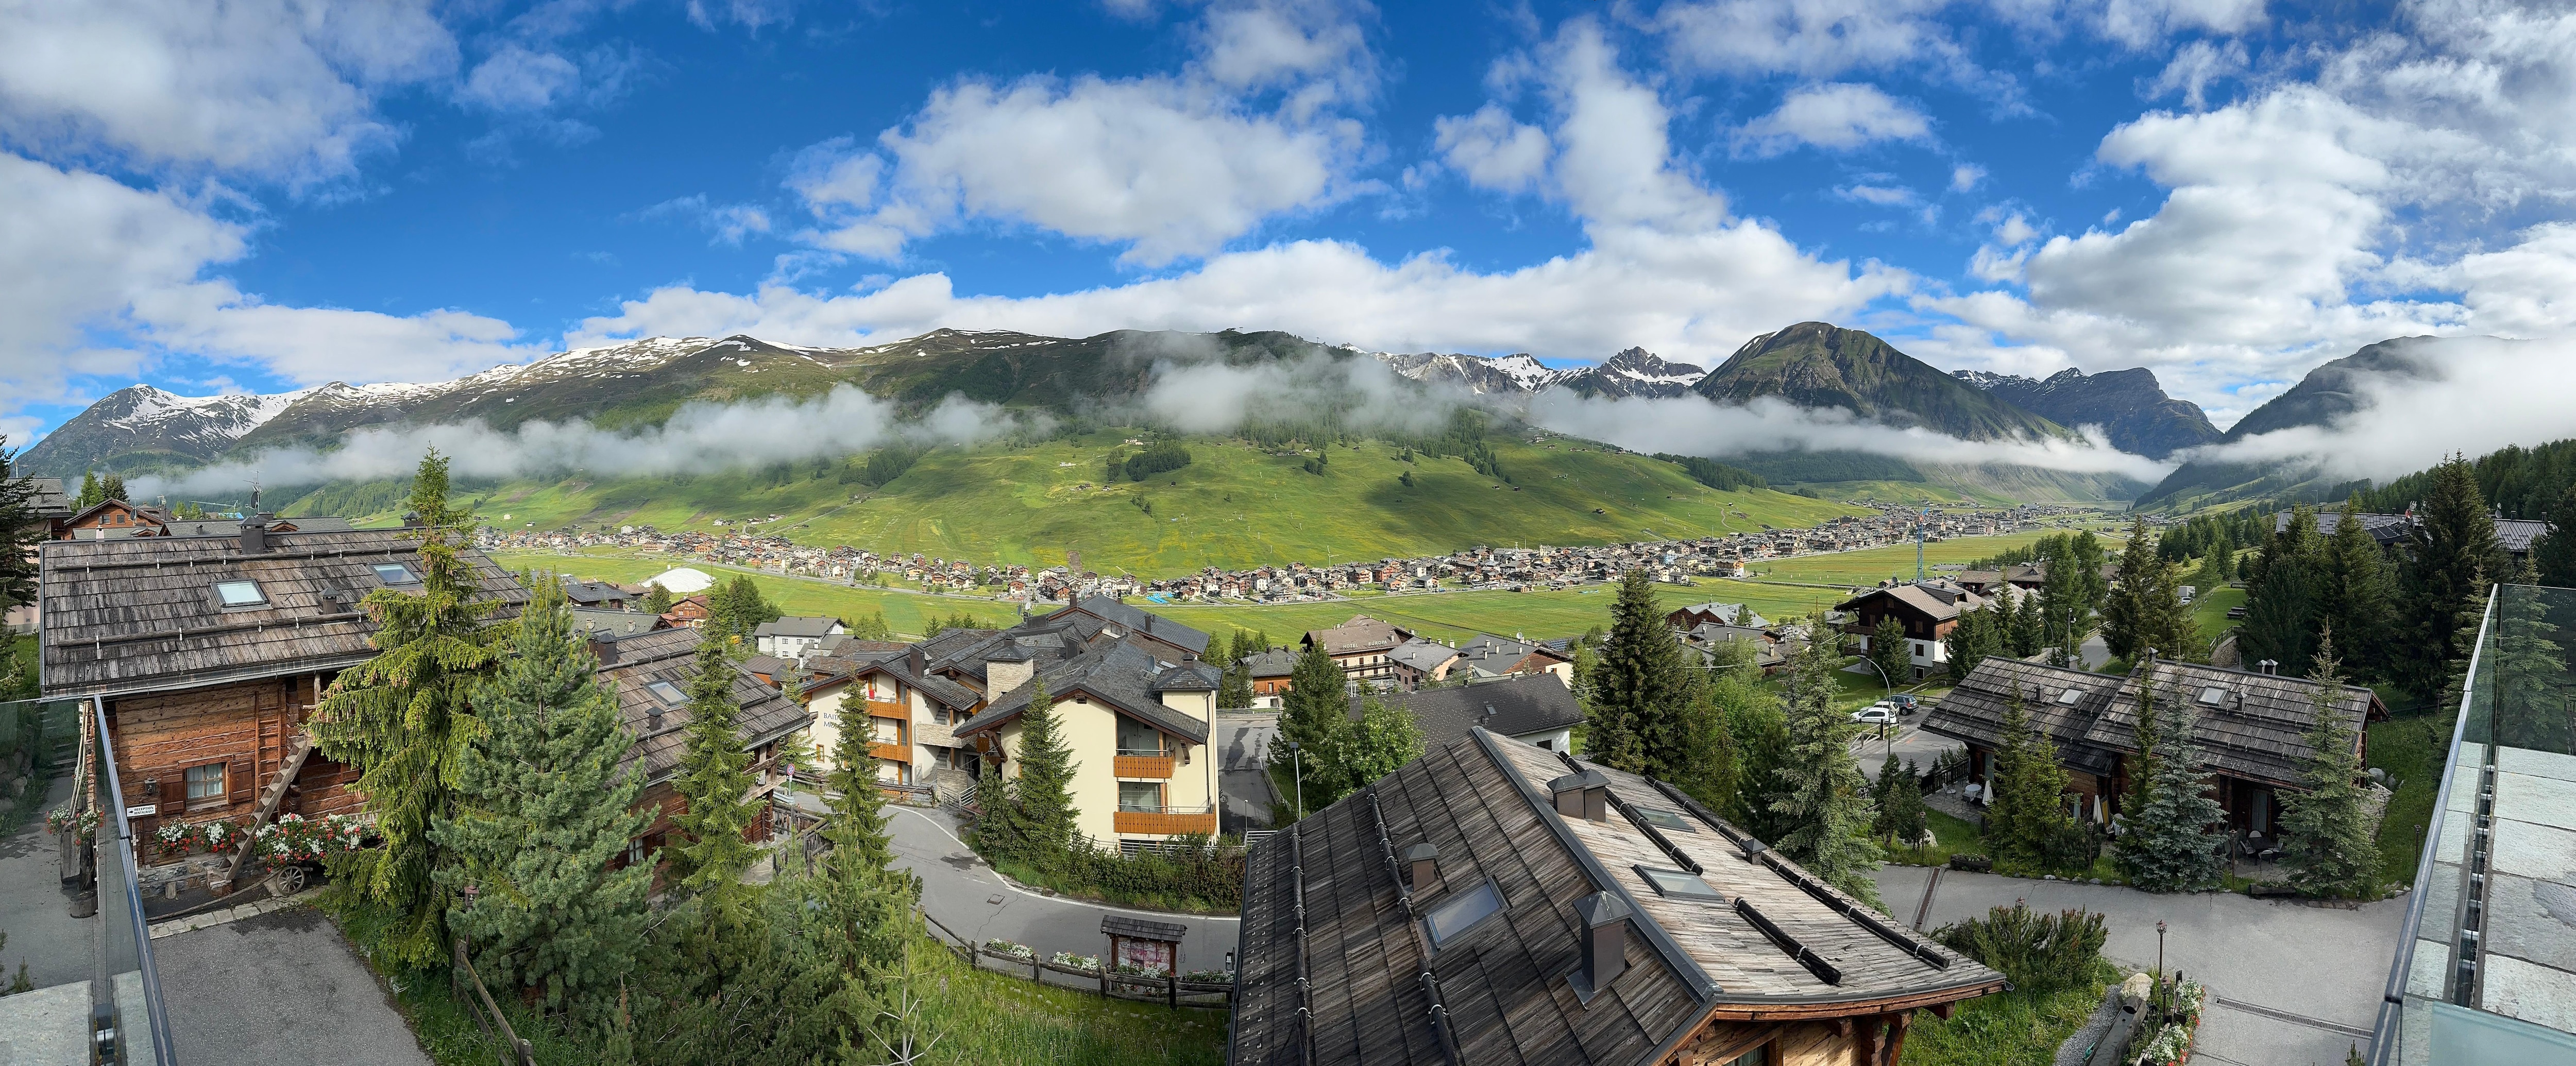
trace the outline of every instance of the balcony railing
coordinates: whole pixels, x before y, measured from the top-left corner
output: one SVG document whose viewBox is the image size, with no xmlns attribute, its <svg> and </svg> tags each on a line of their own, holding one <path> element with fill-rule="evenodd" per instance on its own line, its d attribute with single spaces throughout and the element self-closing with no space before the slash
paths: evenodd
<svg viewBox="0 0 2576 1066">
<path fill-rule="evenodd" d="M 1217 830 L 1217 816 L 1214 806 L 1210 804 L 1192 807 L 1123 808 L 1114 813 L 1113 830 L 1120 834 L 1154 835 L 1215 834 Z"/>
<path fill-rule="evenodd" d="M 1114 759 L 1113 774 L 1119 778 L 1169 779 L 1175 773 L 1175 757 L 1158 751 L 1133 751 L 1122 748 Z"/>
<path fill-rule="evenodd" d="M 2561 921 L 2526 902 L 2544 890 L 2570 891 L 2576 875 L 2547 876 L 2555 856 L 2533 855 L 2545 839 L 2576 823 L 2576 803 L 2563 798 L 2576 775 L 2567 756 L 2576 755 L 2576 730 L 2569 729 L 2565 694 L 2576 680 L 2560 642 L 2576 615 L 2576 590 L 2502 585 L 2492 591 L 2462 688 L 2460 708 L 2377 1024 L 2371 1060 L 2377 1066 L 2464 1066 L 2471 1063 L 2576 1064 L 2576 1034 L 2558 1026 L 2556 1015 L 2527 1009 L 2542 994 L 2536 976 L 2554 973 L 2555 958 L 2530 959 L 2532 952 L 2564 941 Z M 2496 892 L 2507 880 L 2527 883 L 2510 892 Z"/>
<path fill-rule="evenodd" d="M 177 1061 L 152 953 L 148 925 L 139 887 L 133 828 L 126 809 L 116 756 L 100 703 L 94 701 L 82 709 L 82 775 L 75 802 L 95 812 L 97 826 L 92 854 L 100 932 L 89 990 L 88 1036 L 98 1061 L 174 1066 Z M 0 711 L 14 713 L 16 705 L 0 704 Z"/>
</svg>

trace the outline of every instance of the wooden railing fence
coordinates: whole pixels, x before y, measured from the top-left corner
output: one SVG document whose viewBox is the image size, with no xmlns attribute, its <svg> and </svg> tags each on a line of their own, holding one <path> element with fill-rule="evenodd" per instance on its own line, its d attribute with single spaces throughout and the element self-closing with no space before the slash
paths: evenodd
<svg viewBox="0 0 2576 1066">
<path fill-rule="evenodd" d="M 532 1044 L 517 1036 L 471 965 L 463 937 L 454 939 L 454 967 L 452 971 L 452 991 L 462 1001 L 488 1041 L 497 1038 L 501 1042 L 500 1059 L 504 1066 L 535 1066 Z"/>
<path fill-rule="evenodd" d="M 928 924 L 946 937 L 941 946 L 955 952 L 968 965 L 1017 977 L 1024 966 L 1027 979 L 1043 985 L 1046 972 L 1097 982 L 1097 994 L 1110 998 L 1146 1002 L 1162 1002 L 1171 1007 L 1226 1008 L 1231 1006 L 1233 983 L 1182 980 L 1176 970 L 1159 975 L 1119 974 L 1108 963 L 1094 968 L 1063 966 L 1039 956 L 1033 949 L 1025 956 L 974 944 L 923 911 L 916 909 Z M 984 958 L 1008 965 L 986 965 Z M 1074 986 L 1057 984 L 1052 987 L 1070 988 Z"/>
</svg>

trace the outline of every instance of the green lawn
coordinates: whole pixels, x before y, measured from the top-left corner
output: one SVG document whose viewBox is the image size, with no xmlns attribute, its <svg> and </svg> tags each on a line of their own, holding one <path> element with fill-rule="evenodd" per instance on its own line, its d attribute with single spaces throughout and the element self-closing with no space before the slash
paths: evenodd
<svg viewBox="0 0 2576 1066">
<path fill-rule="evenodd" d="M 2019 992 L 1999 992 L 1962 1003 L 1951 1019 L 1942 1020 L 1928 1012 L 1920 1012 L 1903 1048 L 1906 1066 L 2044 1066 L 2055 1061 L 2056 1048 L 2075 1033 L 2102 1001 L 2104 987 L 2126 976 L 2108 963 L 2099 963 L 2098 982 L 2070 987 L 2042 998 Z"/>
<path fill-rule="evenodd" d="M 2226 611 L 2246 605 L 2249 594 L 2247 589 L 2222 587 L 2202 590 L 2192 606 L 2192 617 L 2200 639 L 2211 644 L 2239 623 L 2226 617 Z"/>
<path fill-rule="evenodd" d="M 1915 546 L 1906 544 L 1810 556 L 1754 564 L 1757 578 L 1781 581 L 1811 582 L 1849 586 L 1873 585 L 1892 576 L 1911 581 L 1915 572 Z M 1948 563 L 1963 564 L 2013 548 L 2024 547 L 2048 535 L 2065 532 L 2059 528 L 1993 536 L 1961 538 L 1924 545 L 1923 556 L 1927 571 L 1931 565 Z"/>
<path fill-rule="evenodd" d="M 1420 455 L 1405 463 L 1398 448 L 1378 442 L 1331 446 L 1321 476 L 1300 468 L 1317 453 L 1276 454 L 1238 439 L 1192 438 L 1193 464 L 1137 482 L 1102 485 L 1103 459 L 1126 448 L 1122 430 L 1020 447 L 944 448 L 931 452 L 895 481 L 873 491 L 802 464 L 782 484 L 756 473 L 502 485 L 471 500 L 478 519 L 505 528 L 648 524 L 665 531 L 712 528 L 713 519 L 784 519 L 754 528 L 814 544 L 846 543 L 880 552 L 920 552 L 982 563 L 1057 565 L 1078 549 L 1088 567 L 1170 577 L 1210 565 L 1235 569 L 1291 559 L 1324 562 L 1443 553 L 1471 545 L 1584 544 L 1800 527 L 1863 511 L 1852 506 L 1769 490 L 1718 492 L 1692 481 L 1674 464 L 1561 439 L 1488 438 L 1511 484 L 1476 473 L 1461 460 Z"/>
<path fill-rule="evenodd" d="M 2436 801 L 2442 773 L 2447 759 L 2454 719 L 2448 714 L 2395 718 L 2366 727 L 2367 765 L 2385 770 L 2395 788 L 2379 829 L 2380 883 L 2412 885 Z"/>
</svg>

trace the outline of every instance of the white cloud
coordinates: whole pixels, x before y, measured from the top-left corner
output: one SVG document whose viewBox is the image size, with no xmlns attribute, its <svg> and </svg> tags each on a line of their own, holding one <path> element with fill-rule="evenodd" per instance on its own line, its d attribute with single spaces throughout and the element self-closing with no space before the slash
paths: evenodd
<svg viewBox="0 0 2576 1066">
<path fill-rule="evenodd" d="M 1468 116 L 1441 116 L 1435 120 L 1435 144 L 1448 165 L 1462 172 L 1473 185 L 1507 193 L 1518 193 L 1534 188 L 1545 173 L 1552 148 L 1544 130 L 1518 122 L 1498 104 L 1488 103 Z"/>
<path fill-rule="evenodd" d="M 2576 332 L 2576 223 L 2554 222 L 2531 227 L 2517 245 L 2499 251 L 2465 255 L 2451 268 L 2448 286 L 2464 292 L 2470 328 L 2521 338 L 2551 336 Z"/>
<path fill-rule="evenodd" d="M 1376 73 L 1357 20 L 1369 14 L 1367 4 L 1354 4 L 1351 11 L 1336 3 L 1235 2 L 1211 7 L 1198 31 L 1201 56 L 1199 68 L 1212 82 L 1242 90 L 1311 84 L 1331 86 L 1351 98 L 1365 97 L 1374 90 Z M 1310 108 L 1324 100 L 1312 97 L 1300 101 L 1300 106 Z"/>
<path fill-rule="evenodd" d="M 2075 5 L 2081 17 L 2105 38 L 2137 50 L 2147 50 L 2173 35 L 2193 31 L 2227 34 L 2243 33 L 2263 20 L 2265 0 L 2096 0 L 2092 3 Z"/>
<path fill-rule="evenodd" d="M 299 187 L 348 176 L 360 154 L 391 143 L 396 132 L 373 114 L 373 96 L 390 88 L 446 77 L 456 64 L 456 44 L 421 0 L 329 6 L 276 0 L 218 4 L 181 0 L 96 0 L 69 4 L 21 3 L 0 6 L 0 49 L 11 58 L 0 66 L 0 133 L 15 144 L 47 153 L 113 153 L 146 168 L 208 169 L 284 179 Z"/>
<path fill-rule="evenodd" d="M 502 112 L 541 111 L 550 108 L 577 89 L 582 81 L 579 67 L 569 59 L 555 53 L 534 51 L 513 43 L 502 48 L 474 68 L 457 91 L 458 101 Z"/>
<path fill-rule="evenodd" d="M 1962 193 L 1972 191 L 1989 175 L 1984 167 L 1973 164 L 1959 164 L 1953 168 L 1949 186 L 1952 191 Z"/>
<path fill-rule="evenodd" d="M 2358 381 L 2357 411 L 2328 427 L 2307 426 L 2254 436 L 2228 445 L 2197 450 L 2190 458 L 2285 464 L 2310 468 L 2333 480 L 2384 479 L 2430 466 L 2455 450 L 2475 457 L 2510 444 L 2527 445 L 2568 437 L 2572 426 L 2564 397 L 2576 392 L 2576 341 L 2563 337 L 2545 341 L 2520 342 L 2471 337 L 2447 340 L 2424 361 L 2424 377 L 2370 377 Z"/>
<path fill-rule="evenodd" d="M 1787 73 L 1816 78 L 1927 61 L 1970 67 L 1964 51 L 1934 16 L 1951 5 L 1950 0 L 1677 0 L 1658 9 L 1652 24 L 1665 35 L 1676 62 L 1702 69 L 1735 73 Z"/>
<path fill-rule="evenodd" d="M 758 206 L 745 204 L 712 204 L 703 193 L 658 203 L 639 213 L 644 218 L 679 218 L 687 220 L 707 230 L 715 242 L 738 246 L 747 235 L 770 233 L 772 226 L 768 213 Z"/>
<path fill-rule="evenodd" d="M 1836 194 L 1850 200 L 1888 207 L 1913 206 L 1921 201 L 1912 189 L 1899 186 L 1857 184 L 1836 189 Z"/>
<path fill-rule="evenodd" d="M 2242 41 L 2228 41 L 2223 46 L 2207 41 L 2194 41 L 2181 48 L 2149 88 L 2151 94 L 2160 97 L 2179 92 L 2190 109 L 2198 110 L 2206 107 L 2206 92 L 2209 85 L 2220 79 L 2240 75 L 2248 69 L 2250 61 Z"/>
<path fill-rule="evenodd" d="M 1529 403 L 1529 417 L 1549 428 L 1642 451 L 1718 456 L 1775 451 L 1857 451 L 1937 464 L 1972 465 L 1998 463 L 2086 473 L 2114 473 L 2152 483 L 2172 467 L 2117 450 L 2095 437 L 2080 443 L 2061 440 L 1967 441 L 1917 427 L 1899 428 L 1863 419 L 1841 408 L 1804 409 L 1769 396 L 1742 406 L 1720 405 L 1695 395 L 1672 398 L 1587 399 L 1562 393 L 1544 393 Z"/>
<path fill-rule="evenodd" d="M 1880 141 L 1929 141 L 1930 121 L 1923 113 L 1868 84 L 1836 83 L 1802 87 L 1789 93 L 1776 110 L 1749 123 L 1736 132 L 1739 150 L 1755 155 L 1778 155 L 1803 144 L 1842 152 Z"/>
</svg>

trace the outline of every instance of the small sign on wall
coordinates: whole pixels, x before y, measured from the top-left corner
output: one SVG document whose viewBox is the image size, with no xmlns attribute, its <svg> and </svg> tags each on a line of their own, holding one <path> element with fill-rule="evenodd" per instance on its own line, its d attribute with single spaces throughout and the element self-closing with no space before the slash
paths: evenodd
<svg viewBox="0 0 2576 1066">
<path fill-rule="evenodd" d="M 125 810 L 125 816 L 129 819 L 153 816 L 157 815 L 157 804 L 130 806 Z"/>
</svg>

